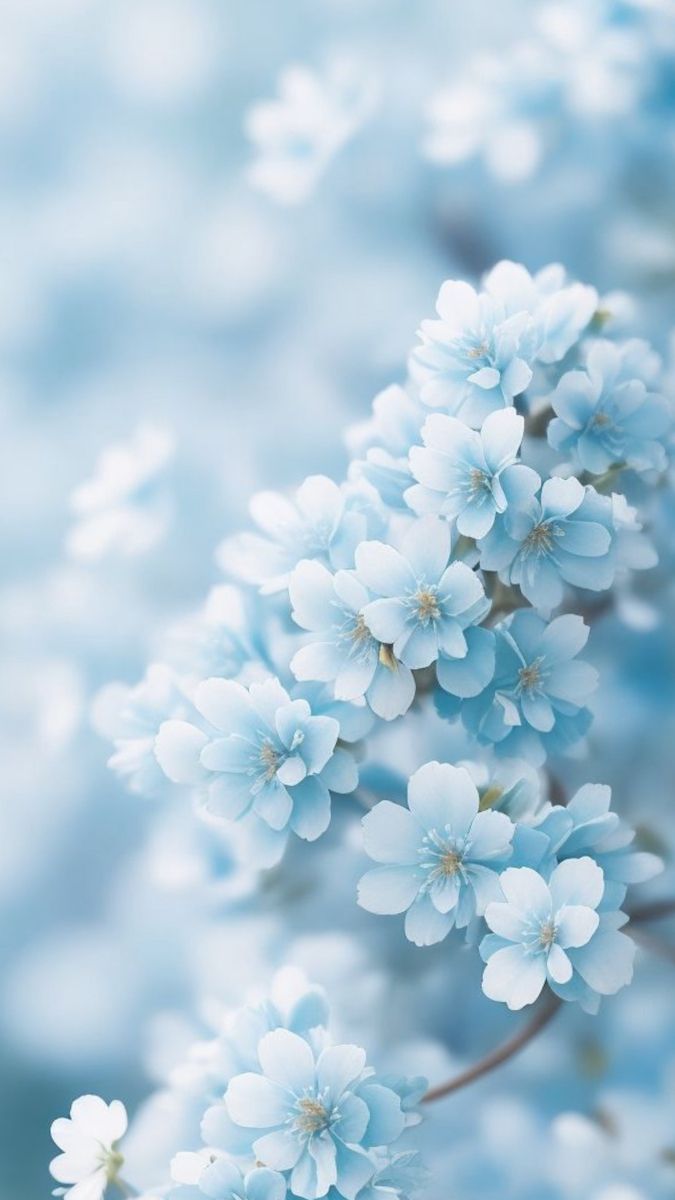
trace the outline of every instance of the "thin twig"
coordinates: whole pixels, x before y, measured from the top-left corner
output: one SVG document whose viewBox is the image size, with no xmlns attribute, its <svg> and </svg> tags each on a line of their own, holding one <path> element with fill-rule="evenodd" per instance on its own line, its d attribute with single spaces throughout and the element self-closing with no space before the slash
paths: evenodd
<svg viewBox="0 0 675 1200">
<path fill-rule="evenodd" d="M 521 1030 L 466 1070 L 453 1078 L 429 1090 L 423 1097 L 423 1102 L 432 1102 L 442 1098 L 472 1083 L 513 1057 L 536 1037 L 539 1032 L 547 1025 L 561 1006 L 562 1001 L 548 990 L 530 1020 Z"/>
</svg>

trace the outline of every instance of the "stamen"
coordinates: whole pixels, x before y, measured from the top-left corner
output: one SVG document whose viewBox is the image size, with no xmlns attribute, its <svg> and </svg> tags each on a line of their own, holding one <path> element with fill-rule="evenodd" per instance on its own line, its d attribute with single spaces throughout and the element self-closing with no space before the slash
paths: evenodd
<svg viewBox="0 0 675 1200">
<path fill-rule="evenodd" d="M 546 949 L 550 949 L 556 938 L 557 930 L 555 923 L 551 918 L 540 926 L 538 939 L 541 946 Z"/>
<path fill-rule="evenodd" d="M 279 754 L 273 745 L 268 741 L 264 741 L 260 747 L 259 756 L 260 761 L 265 769 L 265 776 L 269 781 L 274 777 L 278 768 L 280 758 Z"/>
<path fill-rule="evenodd" d="M 525 539 L 524 545 L 528 550 L 541 551 L 549 550 L 553 543 L 553 533 L 550 526 L 545 523 L 540 523 L 532 528 Z"/>
<path fill-rule="evenodd" d="M 319 1132 L 327 1127 L 329 1123 L 329 1115 L 323 1104 L 314 1097 L 304 1097 L 297 1102 L 300 1112 L 295 1121 L 296 1127 L 300 1132 L 311 1134 Z"/>
<path fill-rule="evenodd" d="M 541 677 L 540 665 L 538 661 L 534 662 L 519 669 L 519 681 L 521 690 L 527 691 L 533 689 L 539 684 Z"/>
<path fill-rule="evenodd" d="M 431 589 L 421 589 L 416 594 L 414 598 L 417 604 L 418 610 L 418 616 L 421 622 L 426 622 L 437 619 L 441 616 L 441 611 L 439 606 L 437 593 Z"/>
</svg>

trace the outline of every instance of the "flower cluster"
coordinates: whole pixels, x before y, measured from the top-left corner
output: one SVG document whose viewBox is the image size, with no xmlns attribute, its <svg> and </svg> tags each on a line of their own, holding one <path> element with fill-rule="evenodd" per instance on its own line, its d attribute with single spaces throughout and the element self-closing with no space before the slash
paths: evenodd
<svg viewBox="0 0 675 1200">
<path fill-rule="evenodd" d="M 591 1009 L 631 978 L 632 943 L 621 930 L 626 886 L 655 874 L 657 859 L 629 849 L 630 833 L 610 810 L 608 790 L 588 784 L 566 808 L 548 805 L 537 773 L 552 756 L 583 752 L 598 675 L 584 654 L 599 593 L 611 604 L 616 579 L 654 562 L 638 513 L 619 488 L 636 497 L 665 470 L 672 410 L 660 393 L 660 360 L 643 341 L 614 339 L 595 289 L 570 279 L 557 264 L 532 275 L 518 263 L 500 262 L 477 287 L 451 279 L 440 287 L 436 319 L 423 321 L 406 382 L 377 395 L 371 420 L 348 433 L 352 459 L 343 481 L 310 475 L 292 496 L 262 492 L 250 505 L 258 530 L 230 537 L 217 553 L 230 582 L 213 590 L 204 611 L 166 639 L 165 658 L 134 691 L 115 691 L 98 705 L 117 741 L 112 763 L 138 791 L 158 790 L 158 774 L 188 791 L 205 817 L 230 831 L 239 854 L 258 869 L 278 864 L 292 835 L 312 843 L 327 831 L 333 807 L 354 814 L 357 802 L 372 808 L 364 821 L 365 849 L 378 865 L 360 880 L 359 902 L 374 914 L 404 913 L 407 939 L 427 946 L 459 928 L 485 959 L 484 992 L 514 1008 L 533 1001 L 546 983 L 559 995 Z M 227 1116 L 244 1130 L 249 1154 L 272 1172 L 290 1172 L 296 1194 L 312 1198 L 334 1187 L 348 1200 L 366 1184 L 364 1151 L 345 1153 L 342 1143 L 370 1148 L 377 1123 L 360 1054 L 293 1041 L 270 1030 L 260 1060 L 227 1090 Z M 432 754 L 408 755 L 408 805 L 387 764 L 396 757 L 400 720 L 411 708 L 428 729 Z M 269 1176 L 235 1184 L 228 1168 L 222 1188 L 279 1187 Z M 463 754 L 454 764 L 443 740 L 449 722 Z"/>
<path fill-rule="evenodd" d="M 380 1194 L 394 1200 L 407 1200 L 425 1178 L 416 1154 L 397 1147 L 404 1130 L 419 1121 L 414 1106 L 427 1087 L 424 1078 L 381 1078 L 367 1065 L 365 1052 L 357 1046 L 332 1044 L 326 1027 L 327 1011 L 323 993 L 291 969 L 277 975 L 270 998 L 235 1012 L 213 1042 L 196 1046 L 193 1058 L 177 1073 L 196 1096 L 201 1112 L 202 1144 L 176 1152 L 163 1179 L 157 1181 L 157 1191 L 173 1200 L 294 1200 L 377 1200 Z M 74 1102 L 70 1120 L 55 1120 L 51 1135 L 65 1151 L 50 1164 L 54 1178 L 76 1185 L 63 1193 L 71 1200 L 100 1200 L 110 1183 L 127 1195 L 132 1185 L 120 1176 L 125 1165 L 124 1150 L 117 1147 L 126 1130 L 126 1111 L 118 1100 L 107 1106 L 99 1097 L 87 1096 Z"/>
</svg>

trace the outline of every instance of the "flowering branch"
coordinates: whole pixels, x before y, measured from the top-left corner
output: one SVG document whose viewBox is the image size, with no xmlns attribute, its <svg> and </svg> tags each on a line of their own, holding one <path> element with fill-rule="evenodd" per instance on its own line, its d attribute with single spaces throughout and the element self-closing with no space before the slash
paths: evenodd
<svg viewBox="0 0 675 1200">
<path fill-rule="evenodd" d="M 548 1024 L 563 1002 L 549 990 L 536 1009 L 530 1021 L 518 1032 L 466 1070 L 453 1078 L 429 1090 L 423 1097 L 423 1102 L 428 1103 L 441 1099 L 472 1083 L 513 1057 L 538 1035 L 537 1034 Z"/>
<path fill-rule="evenodd" d="M 530 1021 L 520 1030 L 471 1066 L 453 1078 L 430 1089 L 423 1097 L 423 1102 L 428 1103 L 441 1099 L 467 1086 L 512 1058 L 526 1046 L 547 1026 L 562 1004 L 562 1000 L 549 990 L 536 1008 Z M 652 902 L 634 909 L 630 917 L 630 926 L 666 917 L 675 913 L 675 899 Z M 639 930 L 637 939 L 648 949 L 675 962 L 675 948 Z"/>
</svg>

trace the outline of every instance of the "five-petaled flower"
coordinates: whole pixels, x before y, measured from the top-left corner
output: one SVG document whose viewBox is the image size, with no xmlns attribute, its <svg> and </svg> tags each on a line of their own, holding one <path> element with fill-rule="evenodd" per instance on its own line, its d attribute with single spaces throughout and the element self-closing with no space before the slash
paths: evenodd
<svg viewBox="0 0 675 1200">
<path fill-rule="evenodd" d="M 443 939 L 454 925 L 462 929 L 485 910 L 487 903 L 500 895 L 499 875 L 512 854 L 511 844 L 515 827 L 505 813 L 479 810 L 479 793 L 466 768 L 431 761 L 417 770 L 408 783 L 408 809 L 388 801 L 379 802 L 363 820 L 365 847 L 370 857 L 382 865 L 366 873 L 359 882 L 359 904 L 377 914 L 405 913 L 405 935 L 417 945 L 430 945 Z"/>
<path fill-rule="evenodd" d="M 291 662 L 291 669 L 298 680 L 333 682 L 335 699 L 348 701 L 365 698 L 373 712 L 385 720 L 394 719 L 407 711 L 415 695 L 415 682 L 411 670 L 396 658 L 391 648 L 377 640 L 366 625 L 363 612 L 372 597 L 368 590 L 352 571 L 338 571 L 334 576 L 319 562 L 307 560 L 299 563 L 291 577 L 289 587 L 293 618 L 299 626 L 315 635 L 314 639 L 296 652 Z"/>
<path fill-rule="evenodd" d="M 400 1136 L 406 1124 L 398 1094 L 377 1081 L 366 1067 L 365 1051 L 353 1045 L 326 1046 L 317 1055 L 307 1041 L 289 1031 L 280 1029 L 263 1036 L 258 1049 L 261 1073 L 247 1072 L 230 1080 L 224 1099 L 231 1120 L 249 1132 L 252 1153 L 259 1163 L 277 1171 L 290 1172 L 289 1183 L 293 1195 L 309 1200 L 325 1196 L 332 1187 L 346 1200 L 352 1200 L 373 1175 L 376 1167 L 367 1152 L 371 1147 L 388 1146 Z"/>
<path fill-rule="evenodd" d="M 350 793 L 358 783 L 354 760 L 344 749 L 335 747 L 340 733 L 339 721 L 329 716 L 314 716 L 306 699 L 293 700 L 274 677 L 247 689 L 235 681 L 213 678 L 197 686 L 194 705 L 210 727 L 206 730 L 184 721 L 172 720 L 161 725 L 155 744 L 155 753 L 165 773 L 174 781 L 206 786 L 206 810 L 219 817 L 242 822 L 257 863 L 265 867 L 278 861 L 285 847 L 289 830 L 310 841 L 322 835 L 330 822 L 330 791 Z"/>
<path fill-rule="evenodd" d="M 597 911 L 603 896 L 604 880 L 602 869 L 589 856 L 565 860 L 553 870 L 548 885 L 538 872 L 527 867 L 506 869 L 500 881 L 505 901 L 489 903 L 485 912 L 485 919 L 491 931 L 481 942 L 480 951 L 487 964 L 483 976 L 483 990 L 489 998 L 506 1003 L 510 1009 L 519 1009 L 535 1001 L 546 982 L 561 998 L 578 1000 L 585 1008 L 596 1009 L 600 995 L 612 995 L 631 980 L 635 944 L 618 929 L 627 919 L 624 914 L 613 912 L 601 917 Z"/>
<path fill-rule="evenodd" d="M 490 680 L 494 666 L 493 636 L 490 631 L 474 628 L 490 611 L 490 605 L 478 576 L 465 563 L 451 560 L 451 532 L 448 523 L 429 515 L 414 522 L 402 540 L 400 551 L 382 542 L 363 542 L 356 551 L 356 575 L 375 597 L 361 610 L 365 625 L 379 642 L 392 647 L 394 656 L 410 669 L 421 669 L 436 663 L 439 683 L 451 694 L 464 697 L 477 695 Z"/>
<path fill-rule="evenodd" d="M 496 662 L 494 678 L 480 695 L 463 703 L 461 711 L 463 722 L 482 744 L 494 743 L 498 753 L 525 758 L 538 765 L 544 762 L 547 752 L 563 751 L 584 735 L 590 725 L 591 715 L 584 703 L 597 686 L 597 672 L 592 666 L 575 658 L 587 641 L 589 630 L 579 615 L 567 614 L 558 617 L 548 624 L 532 610 L 519 610 L 496 627 Z"/>
<path fill-rule="evenodd" d="M 543 485 L 540 499 L 535 498 L 516 511 L 509 510 L 499 518 L 480 544 L 482 569 L 497 571 L 502 582 L 519 587 L 525 597 L 536 607 L 548 612 L 562 601 L 565 583 L 594 591 L 605 590 L 611 586 L 616 569 L 615 534 L 611 501 L 575 479 L 550 478 Z"/>
<path fill-rule="evenodd" d="M 50 1172 L 58 1182 L 71 1186 L 55 1189 L 54 1194 L 73 1200 L 101 1200 L 109 1183 L 115 1181 L 124 1160 L 116 1146 L 127 1130 L 127 1115 L 123 1104 L 118 1100 L 107 1103 L 96 1095 L 84 1095 L 75 1100 L 71 1106 L 69 1118 L 58 1118 L 51 1125 L 51 1136 L 62 1152 L 50 1162 Z"/>
<path fill-rule="evenodd" d="M 556 416 L 548 425 L 548 440 L 553 448 L 571 456 L 583 469 L 599 475 L 615 464 L 625 464 L 639 470 L 664 469 L 667 456 L 662 441 L 672 421 L 671 409 L 664 398 L 648 390 L 649 368 L 653 354 L 644 342 L 633 340 L 620 347 L 601 339 L 592 345 L 587 356 L 585 370 L 573 370 L 563 375 L 550 399 Z"/>
<path fill-rule="evenodd" d="M 410 451 L 411 470 L 418 483 L 407 490 L 406 499 L 417 514 L 434 513 L 456 522 L 458 533 L 473 538 L 483 538 L 492 527 L 496 514 L 504 513 L 509 507 L 518 509 L 529 502 L 540 488 L 541 480 L 534 470 L 518 462 L 518 453 L 523 436 L 524 418 L 511 408 L 491 413 L 484 422 L 479 433 L 457 419 L 443 414 L 432 414 L 421 430 L 424 447 L 413 446 Z"/>
</svg>

